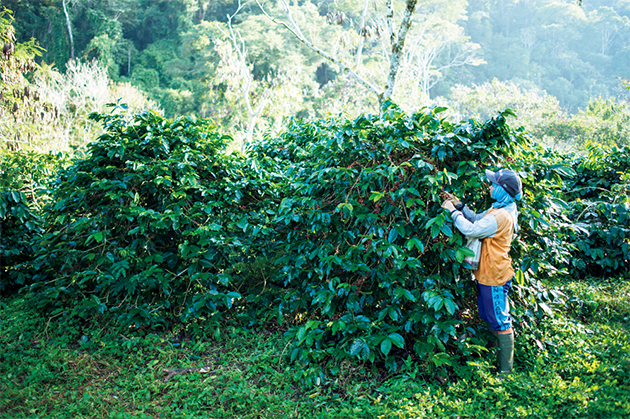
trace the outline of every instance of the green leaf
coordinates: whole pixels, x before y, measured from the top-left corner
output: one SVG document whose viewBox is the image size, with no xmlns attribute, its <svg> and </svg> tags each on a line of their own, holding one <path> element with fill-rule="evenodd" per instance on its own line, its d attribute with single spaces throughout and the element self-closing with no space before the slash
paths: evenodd
<svg viewBox="0 0 630 419">
<path fill-rule="evenodd" d="M 467 256 L 470 257 L 474 256 L 474 252 L 470 249 L 465 247 L 461 247 L 456 250 L 456 259 L 459 263 L 463 262 L 463 261 Z"/>
<path fill-rule="evenodd" d="M 388 337 L 388 339 L 392 341 L 393 344 L 400 348 L 404 348 L 405 343 L 403 338 L 400 334 L 396 333 L 391 333 Z"/>
<path fill-rule="evenodd" d="M 394 307 L 390 307 L 388 310 L 388 314 L 391 319 L 395 322 L 398 320 L 398 312 Z"/>
<path fill-rule="evenodd" d="M 398 237 L 398 233 L 396 229 L 391 229 L 388 236 L 388 241 L 389 243 L 393 243 L 396 239 Z"/>
<path fill-rule="evenodd" d="M 363 348 L 364 342 L 360 339 L 355 339 L 350 349 L 350 354 L 354 356 L 358 356 L 361 352 Z"/>
<path fill-rule="evenodd" d="M 523 271 L 519 269 L 515 274 L 517 283 L 521 286 L 525 286 L 525 277 Z"/>
<path fill-rule="evenodd" d="M 441 297 L 436 297 L 433 307 L 435 311 L 438 311 L 443 307 L 445 299 Z"/>
<path fill-rule="evenodd" d="M 435 223 L 431 225 L 431 238 L 436 238 L 440 233 L 441 227 L 436 223 Z"/>
<path fill-rule="evenodd" d="M 389 353 L 391 349 L 392 345 L 392 341 L 388 338 L 387 338 L 383 340 L 380 345 L 380 349 L 386 357 Z"/>
<path fill-rule="evenodd" d="M 375 202 L 376 202 L 385 196 L 385 192 L 382 192 L 372 191 L 369 199 Z"/>
<path fill-rule="evenodd" d="M 543 302 L 538 303 L 538 304 L 540 308 L 541 307 L 545 313 L 546 313 L 551 316 L 553 313 L 552 309 L 545 303 Z"/>
<path fill-rule="evenodd" d="M 444 304 L 449 314 L 452 315 L 455 313 L 456 309 L 456 305 L 452 300 L 448 299 L 444 299 Z"/>
<path fill-rule="evenodd" d="M 423 228 L 428 229 L 430 227 L 437 221 L 438 217 L 434 217 L 434 218 L 429 219 L 425 225 L 425 227 Z"/>
<path fill-rule="evenodd" d="M 303 265 L 306 261 L 306 259 L 304 256 L 300 255 L 301 256 L 298 256 L 295 263 L 295 267 L 298 268 Z"/>
<path fill-rule="evenodd" d="M 408 290 L 406 289 L 404 289 L 404 294 L 407 299 L 413 302 L 417 301 L 416 300 L 415 296 Z"/>
<path fill-rule="evenodd" d="M 248 218 L 245 216 L 243 216 L 238 222 L 236 225 L 244 231 L 242 232 L 245 232 L 247 228 L 248 224 Z"/>
<path fill-rule="evenodd" d="M 335 321 L 332 327 L 332 331 L 334 335 L 337 331 L 341 331 L 342 332 L 346 330 L 346 325 L 344 321 L 340 319 L 336 321 Z"/>
<path fill-rule="evenodd" d="M 313 329 L 313 330 L 317 328 L 320 324 L 322 322 L 314 320 L 308 320 L 305 326 L 306 330 Z"/>
<path fill-rule="evenodd" d="M 223 285 L 226 286 L 229 284 L 230 280 L 230 275 L 225 273 L 221 273 L 217 275 L 218 282 Z"/>
<path fill-rule="evenodd" d="M 296 336 L 296 339 L 297 337 L 298 341 L 302 341 L 304 339 L 304 335 L 305 335 L 307 330 L 306 329 L 305 327 L 300 327 Z"/>
</svg>

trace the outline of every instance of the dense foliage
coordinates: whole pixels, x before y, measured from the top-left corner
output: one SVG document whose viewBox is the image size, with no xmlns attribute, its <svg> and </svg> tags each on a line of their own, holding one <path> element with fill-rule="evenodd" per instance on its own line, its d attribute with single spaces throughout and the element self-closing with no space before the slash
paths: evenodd
<svg viewBox="0 0 630 419">
<path fill-rule="evenodd" d="M 486 419 L 501 417 L 536 419 L 597 418 L 624 419 L 630 416 L 628 369 L 630 365 L 630 336 L 626 327 L 630 317 L 630 281 L 618 277 L 602 280 L 563 278 L 562 285 L 571 304 L 534 328 L 519 331 L 515 349 L 515 371 L 503 380 L 495 377 L 489 364 L 490 354 L 474 359 L 460 369 L 462 378 L 429 374 L 417 364 L 405 364 L 398 373 L 371 373 L 367 362 L 342 363 L 339 373 L 319 386 L 297 382 L 291 378 L 296 367 L 286 359 L 286 347 L 291 341 L 280 331 L 233 328 L 219 339 L 208 337 L 190 338 L 178 330 L 142 333 L 101 321 L 96 327 L 84 328 L 79 321 L 51 320 L 28 308 L 28 295 L 0 298 L 0 360 L 0 419 L 38 416 L 43 419 L 94 418 L 146 419 L 151 417 L 232 419 L 291 418 L 353 419 L 382 417 L 413 418 L 456 417 Z M 162 369 L 179 369 L 207 367 L 207 373 L 178 374 L 170 377 Z"/>
<path fill-rule="evenodd" d="M 406 110 L 429 104 L 429 99 L 448 98 L 454 106 L 451 89 L 458 85 L 474 86 L 496 78 L 502 82 L 512 82 L 530 90 L 544 91 L 557 98 L 564 109 L 572 113 L 585 108 L 591 99 L 599 96 L 621 98 L 624 94 L 616 78 L 627 77 L 630 6 L 626 0 L 562 1 L 440 1 L 419 1 L 399 77 L 399 92 L 394 99 Z M 230 130 L 245 132 L 248 124 L 247 111 L 242 99 L 242 67 L 229 57 L 234 54 L 226 37 L 226 16 L 235 13 L 239 4 L 236 0 L 204 1 L 199 0 L 83 1 L 29 1 L 7 0 L 2 3 L 15 13 L 17 41 L 27 43 L 33 36 L 45 50 L 41 59 L 64 70 L 70 58 L 86 60 L 98 59 L 114 81 L 129 81 L 149 94 L 172 117 L 191 114 L 212 118 Z M 284 120 L 292 115 L 325 117 L 328 110 L 347 110 L 354 114 L 368 109 L 375 111 L 375 100 L 336 66 L 304 47 L 290 34 L 264 17 L 256 4 L 242 2 L 244 6 L 232 22 L 247 52 L 247 70 L 255 78 L 251 91 L 253 97 L 266 97 L 270 103 L 261 113 L 258 128 L 273 127 L 279 130 Z M 357 65 L 360 74 L 371 74 L 371 82 L 382 82 L 382 69 L 389 64 L 389 55 L 382 53 L 388 40 L 385 4 L 377 2 L 363 12 L 365 1 L 319 1 L 293 2 L 293 12 L 304 33 L 308 33 L 317 46 Z M 260 2 L 276 18 L 285 18 L 272 2 Z M 393 1 L 396 25 L 401 20 L 403 2 Z"/>
<path fill-rule="evenodd" d="M 567 197 L 570 204 L 570 219 L 579 226 L 577 237 L 569 236 L 567 240 L 575 245 L 570 264 L 570 273 L 579 277 L 590 275 L 601 277 L 628 273 L 630 266 L 630 151 L 627 147 L 620 149 L 614 148 L 610 150 L 597 144 L 589 144 L 587 155 L 576 157 L 572 160 L 572 167 L 575 172 L 573 179 L 565 185 Z"/>
<path fill-rule="evenodd" d="M 536 273 L 543 267 L 544 271 L 579 277 L 608 277 L 612 275 L 627 274 L 630 261 L 630 199 L 627 171 L 630 154 L 627 148 L 608 147 L 588 142 L 586 153 L 563 153 L 534 144 L 520 150 L 518 165 L 521 175 L 526 174 L 531 179 L 529 196 L 525 197 L 524 211 L 546 214 L 547 220 L 541 225 L 535 218 L 529 221 L 533 235 L 523 238 L 525 249 L 522 266 L 523 270 L 531 269 Z"/>
<path fill-rule="evenodd" d="M 88 119 L 89 113 L 105 111 L 107 103 L 121 100 L 122 96 L 128 107 L 136 110 L 157 106 L 128 83 L 112 83 L 102 65 L 95 60 L 89 63 L 72 59 L 64 64 L 65 70 L 62 75 L 52 64 L 36 64 L 43 51 L 34 39 L 21 43 L 16 41 L 13 14 L 5 9 L 0 11 L 0 44 L 3 48 L 0 57 L 0 149 L 16 150 L 26 150 L 81 153 L 85 145 L 98 135 L 101 125 Z"/>
<path fill-rule="evenodd" d="M 396 371 L 404 361 L 422 360 L 431 368 L 457 367 L 457 358 L 480 352 L 488 337 L 474 307 L 475 287 L 465 263 L 465 238 L 453 227 L 448 212 L 440 207 L 442 191 L 454 193 L 480 212 L 490 205 L 483 170 L 510 167 L 520 172 L 526 196 L 519 204 L 521 230 L 512 248 L 516 271 L 512 312 L 518 326 L 525 329 L 552 312 L 553 303 L 562 301 L 562 293 L 544 288 L 540 279 L 570 275 L 574 277 L 620 275 L 629 271 L 629 243 L 628 150 L 592 147 L 589 155 L 581 156 L 543 149 L 521 132 L 511 130 L 505 120 L 512 114 L 508 110 L 482 123 L 475 120 L 453 124 L 439 117 L 444 108 L 426 109 L 409 116 L 387 101 L 380 116 L 366 114 L 352 120 L 341 117 L 314 121 L 294 121 L 284 134 L 253 144 L 248 157 L 223 151 L 230 138 L 220 134 L 210 121 L 184 117 L 173 121 L 148 110 L 128 119 L 117 113 L 93 115 L 107 130 L 89 148 L 89 154 L 61 172 L 51 187 L 51 201 L 42 212 L 28 212 L 32 224 L 17 223 L 5 209 L 3 226 L 37 226 L 38 231 L 29 242 L 21 230 L 5 237 L 21 244 L 20 258 L 5 269 L 38 296 L 35 302 L 41 310 L 68 318 L 104 316 L 129 326 L 168 327 L 183 323 L 190 333 L 212 332 L 220 336 L 229 321 L 286 326 L 293 345 L 287 355 L 301 365 L 294 377 L 322 381 L 325 368 L 335 374 L 343 358 L 359 359 Z M 5 201 L 24 205 L 25 198 L 7 190 Z"/>
<path fill-rule="evenodd" d="M 50 113 L 52 109 L 51 105 L 40 98 L 40 94 L 30 83 L 26 75 L 40 68 L 34 59 L 41 54 L 41 49 L 33 39 L 23 43 L 16 42 L 13 15 L 3 8 L 0 12 L 0 45 L 3 49 L 0 53 L 0 137 L 2 141 L 1 146 L 16 150 L 20 149 L 20 143 L 32 141 L 33 133 L 29 130 L 25 130 L 22 121 L 26 120 L 39 121 L 49 120 Z"/>
<path fill-rule="evenodd" d="M 459 70 L 453 80 L 459 84 L 483 83 L 494 78 L 504 81 L 510 80 L 526 86 L 534 86 L 558 98 L 563 107 L 573 113 L 580 108 L 585 108 L 590 99 L 599 96 L 615 96 L 616 78 L 627 74 L 628 58 L 626 53 L 630 20 L 630 4 L 626 1 L 595 0 L 589 1 L 560 1 L 536 0 L 526 2 L 510 0 L 501 2 L 491 1 L 469 1 L 468 14 L 469 18 L 464 24 L 471 40 L 480 44 L 488 65 Z M 452 85 L 453 81 L 447 82 L 441 88 Z M 595 79 L 603 82 L 594 84 Z"/>
<path fill-rule="evenodd" d="M 335 119 L 312 122 L 295 122 L 282 137 L 268 139 L 253 148 L 250 159 L 221 153 L 226 141 L 207 121 L 185 118 L 171 122 L 150 111 L 137 115 L 132 123 L 117 115 L 95 115 L 108 129 L 91 147 L 89 156 L 61 172 L 53 191 L 53 202 L 46 208 L 44 238 L 35 244 L 37 257 L 27 264 L 35 273 L 31 289 L 38 294 L 38 304 L 50 312 L 83 317 L 111 313 L 123 324 L 166 326 L 175 321 L 210 326 L 219 334 L 225 313 L 258 322 L 289 317 L 296 346 L 290 356 L 318 369 L 322 360 L 356 357 L 374 362 L 378 359 L 395 369 L 401 356 L 431 357 L 435 365 L 451 364 L 447 354 L 457 347 L 465 354 L 476 350 L 480 322 L 472 313 L 473 288 L 469 271 L 462 266 L 465 254 L 462 235 L 453 231 L 448 214 L 439 207 L 441 191 L 448 190 L 483 208 L 490 202 L 482 187 L 484 162 L 494 167 L 513 161 L 518 146 L 527 146 L 526 136 L 509 131 L 503 113 L 483 124 L 473 121 L 455 125 L 439 119 L 436 109 L 408 117 L 392 104 L 387 104 L 381 117 L 365 115 L 355 120 Z M 524 271 L 547 275 L 569 253 L 562 240 L 549 240 L 545 230 L 554 225 L 546 206 L 553 196 L 538 193 L 545 183 L 523 172 L 528 198 L 522 214 L 523 238 L 513 249 L 523 269 L 517 277 L 515 316 L 529 323 L 559 295 L 545 293 Z M 614 258 L 622 268 L 626 262 L 621 258 Z M 559 253 L 557 263 L 549 254 Z"/>
<path fill-rule="evenodd" d="M 453 400 L 439 389 L 425 397 L 428 409 L 382 395 L 387 404 L 360 404 L 365 411 L 403 415 L 456 413 L 471 416 L 516 405 L 516 415 L 608 416 L 627 413 L 627 305 L 624 298 L 630 263 L 630 152 L 627 145 L 628 106 L 611 99 L 591 99 L 585 109 L 568 118 L 556 99 L 538 91 L 503 82 L 451 89 L 458 111 L 448 116 L 444 108 L 426 108 L 409 115 L 387 100 L 377 115 L 323 117 L 325 112 L 368 108 L 374 104 L 348 80 L 248 7 L 231 22 L 243 44 L 247 66 L 240 67 L 223 18 L 237 8 L 233 1 L 120 1 L 12 3 L 18 14 L 16 43 L 11 13 L 0 11 L 0 33 L 5 44 L 0 60 L 0 119 L 4 118 L 3 145 L 15 149 L 47 139 L 81 147 L 101 123 L 105 132 L 71 163 L 65 156 L 15 151 L 0 155 L 0 281 L 2 324 L 22 324 L 9 305 L 22 304 L 18 289 L 41 319 L 56 319 L 69 335 L 54 340 L 80 349 L 72 364 L 90 368 L 83 351 L 111 356 L 98 370 L 131 358 L 150 367 L 184 357 L 191 362 L 202 359 L 210 345 L 200 342 L 189 355 L 172 351 L 197 339 L 252 333 L 251 325 L 285 333 L 272 366 L 251 359 L 242 376 L 232 370 L 202 390 L 213 402 L 186 399 L 179 391 L 168 403 L 173 412 L 192 406 L 222 405 L 216 416 L 242 414 L 264 402 L 240 403 L 254 378 L 265 394 L 294 393 L 296 380 L 323 385 L 324 392 L 309 396 L 308 414 L 317 415 L 352 394 L 349 375 L 377 370 L 380 377 L 402 370 L 402 383 L 416 383 L 419 371 L 444 381 L 460 378 L 450 389 Z M 412 110 L 422 97 L 413 71 L 423 54 L 436 53 L 426 66 L 422 88 L 446 95 L 454 84 L 478 82 L 492 76 L 545 88 L 572 110 L 586 103 L 591 93 L 612 94 L 612 75 L 623 63 L 628 22 L 626 2 L 577 4 L 541 2 L 502 2 L 500 14 L 496 3 L 424 2 L 416 27 L 429 38 L 411 36 L 416 49 L 408 52 L 398 93 L 412 89 L 400 106 Z M 489 366 L 482 361 L 489 335 L 475 308 L 475 286 L 464 260 L 469 251 L 441 204 L 443 190 L 454 193 L 479 212 L 489 207 L 484 169 L 514 168 L 523 180 L 525 195 L 519 203 L 521 230 L 511 246 L 516 273 L 510 298 L 516 327 L 519 365 L 529 375 L 495 383 L 511 390 L 488 392 Z M 66 362 L 57 344 L 7 332 L 1 336 L 2 382 L 22 384 L 1 393 L 0 409 L 48 411 L 52 396 L 38 404 L 25 394 L 36 384 L 56 385 Z M 356 4 L 325 2 L 294 5 L 313 37 L 340 43 L 347 54 L 359 50 L 354 39 L 358 12 L 340 13 Z M 295 115 L 284 132 L 253 142 L 246 155 L 226 152 L 234 127 L 245 131 L 244 74 L 251 76 L 250 98 L 262 106 L 261 126 L 278 128 L 288 116 Z M 188 113 L 215 117 L 219 123 L 188 117 L 170 120 L 151 110 L 132 115 L 89 113 L 122 96 L 147 100 L 128 84 L 110 84 L 105 68 L 113 79 L 129 81 L 153 95 L 169 115 Z M 378 38 L 383 34 L 376 10 L 361 36 L 364 70 L 380 69 Z M 459 32 L 459 23 L 495 59 L 473 72 L 470 66 L 449 68 L 449 60 L 477 45 Z M 68 415 L 112 404 L 86 389 L 83 402 L 67 409 Z M 24 34 L 42 34 L 45 60 L 56 57 L 65 74 L 34 62 L 41 49 Z M 579 154 L 540 147 L 528 135 L 585 149 Z M 593 280 L 610 280 L 609 293 L 620 290 L 618 303 L 587 288 Z M 509 129 L 507 107 L 517 106 L 529 131 Z M 150 390 L 135 379 L 129 390 L 152 399 L 160 386 L 150 381 Z M 95 62 L 70 61 L 65 31 L 73 30 L 76 55 Z M 598 321 L 616 321 L 619 330 L 581 325 Z M 30 366 L 44 346 L 49 355 L 42 365 Z M 382 389 L 369 385 L 365 394 L 369 399 Z M 509 399 L 522 392 L 531 404 Z M 91 384 L 109 387 L 99 376 Z M 481 118 L 454 122 L 474 113 Z"/>
<path fill-rule="evenodd" d="M 45 212 L 46 230 L 33 263 L 35 272 L 33 289 L 40 293 L 42 304 L 48 307 L 71 307 L 72 315 L 87 316 L 112 310 L 122 323 L 153 326 L 164 325 L 178 317 L 183 321 L 201 316 L 212 323 L 220 319 L 221 307 L 231 307 L 239 295 L 230 283 L 235 261 L 249 257 L 249 239 L 238 226 L 240 209 L 248 206 L 254 213 L 259 201 L 273 188 L 247 173 L 240 157 L 223 155 L 222 150 L 231 138 L 220 135 L 209 121 L 185 117 L 171 122 L 152 112 L 143 112 L 130 121 L 119 115 L 93 115 L 95 119 L 103 122 L 108 131 L 89 147 L 89 156 L 61 172 L 53 192 L 54 201 Z"/>
<path fill-rule="evenodd" d="M 352 356 L 371 361 L 382 359 L 395 370 L 397 355 L 403 353 L 432 358 L 437 365 L 443 364 L 447 345 L 456 345 L 465 353 L 469 353 L 471 342 L 464 337 L 478 321 L 471 321 L 469 312 L 474 293 L 469 271 L 461 266 L 467 253 L 463 237 L 453 232 L 448 213 L 439 207 L 441 191 L 448 190 L 482 203 L 487 202 L 483 180 L 483 169 L 501 164 L 513 152 L 518 140 L 511 133 L 502 114 L 482 124 L 474 121 L 453 125 L 439 119 L 438 109 L 407 116 L 392 104 L 385 104 L 383 117 L 364 115 L 353 121 L 342 118 L 306 123 L 294 123 L 283 136 L 260 144 L 253 153 L 276 157 L 285 162 L 288 196 L 282 200 L 275 218 L 278 231 L 276 246 L 279 281 L 289 289 L 279 306 L 280 314 L 302 312 L 307 323 L 291 331 L 298 346 L 290 356 L 306 364 Z"/>
<path fill-rule="evenodd" d="M 42 209 L 49 200 L 49 186 L 57 170 L 67 164 L 67 158 L 62 155 L 42 154 L 31 152 L 2 152 L 0 158 L 0 292 L 6 292 L 8 288 L 14 290 L 27 282 L 27 275 L 24 264 L 31 260 L 34 249 L 34 243 L 43 231 L 41 216 Z"/>
</svg>

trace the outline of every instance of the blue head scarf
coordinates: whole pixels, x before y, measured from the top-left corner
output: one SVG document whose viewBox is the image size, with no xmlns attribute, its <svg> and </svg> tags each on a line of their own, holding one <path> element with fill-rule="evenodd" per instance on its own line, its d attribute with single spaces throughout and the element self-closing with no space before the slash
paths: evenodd
<svg viewBox="0 0 630 419">
<path fill-rule="evenodd" d="M 522 195 L 523 194 L 519 192 L 514 198 L 501 186 L 495 183 L 492 184 L 493 187 L 492 198 L 496 200 L 492 205 L 493 208 L 503 208 L 517 200 L 521 199 Z"/>
</svg>

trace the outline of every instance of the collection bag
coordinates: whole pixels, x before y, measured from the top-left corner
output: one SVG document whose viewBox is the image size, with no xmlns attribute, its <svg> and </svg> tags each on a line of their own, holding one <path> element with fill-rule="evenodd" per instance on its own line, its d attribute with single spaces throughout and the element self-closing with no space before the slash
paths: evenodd
<svg viewBox="0 0 630 419">
<path fill-rule="evenodd" d="M 475 270 L 479 269 L 479 265 L 481 250 L 481 240 L 474 238 L 469 238 L 465 247 L 473 252 L 473 256 L 466 256 L 463 261 L 468 264 L 468 268 Z"/>
</svg>

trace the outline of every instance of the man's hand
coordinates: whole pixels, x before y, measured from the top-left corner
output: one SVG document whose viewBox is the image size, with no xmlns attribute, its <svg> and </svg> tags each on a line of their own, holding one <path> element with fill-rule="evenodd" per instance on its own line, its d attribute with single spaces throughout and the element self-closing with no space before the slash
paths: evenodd
<svg viewBox="0 0 630 419">
<path fill-rule="evenodd" d="M 453 211 L 456 209 L 452 201 L 450 199 L 445 201 L 444 201 L 441 206 L 443 208 L 445 208 L 449 210 L 449 211 Z"/>
<path fill-rule="evenodd" d="M 453 204 L 454 205 L 460 204 L 461 202 L 457 197 L 452 194 L 445 191 L 443 193 L 448 201 L 451 201 Z"/>
</svg>

